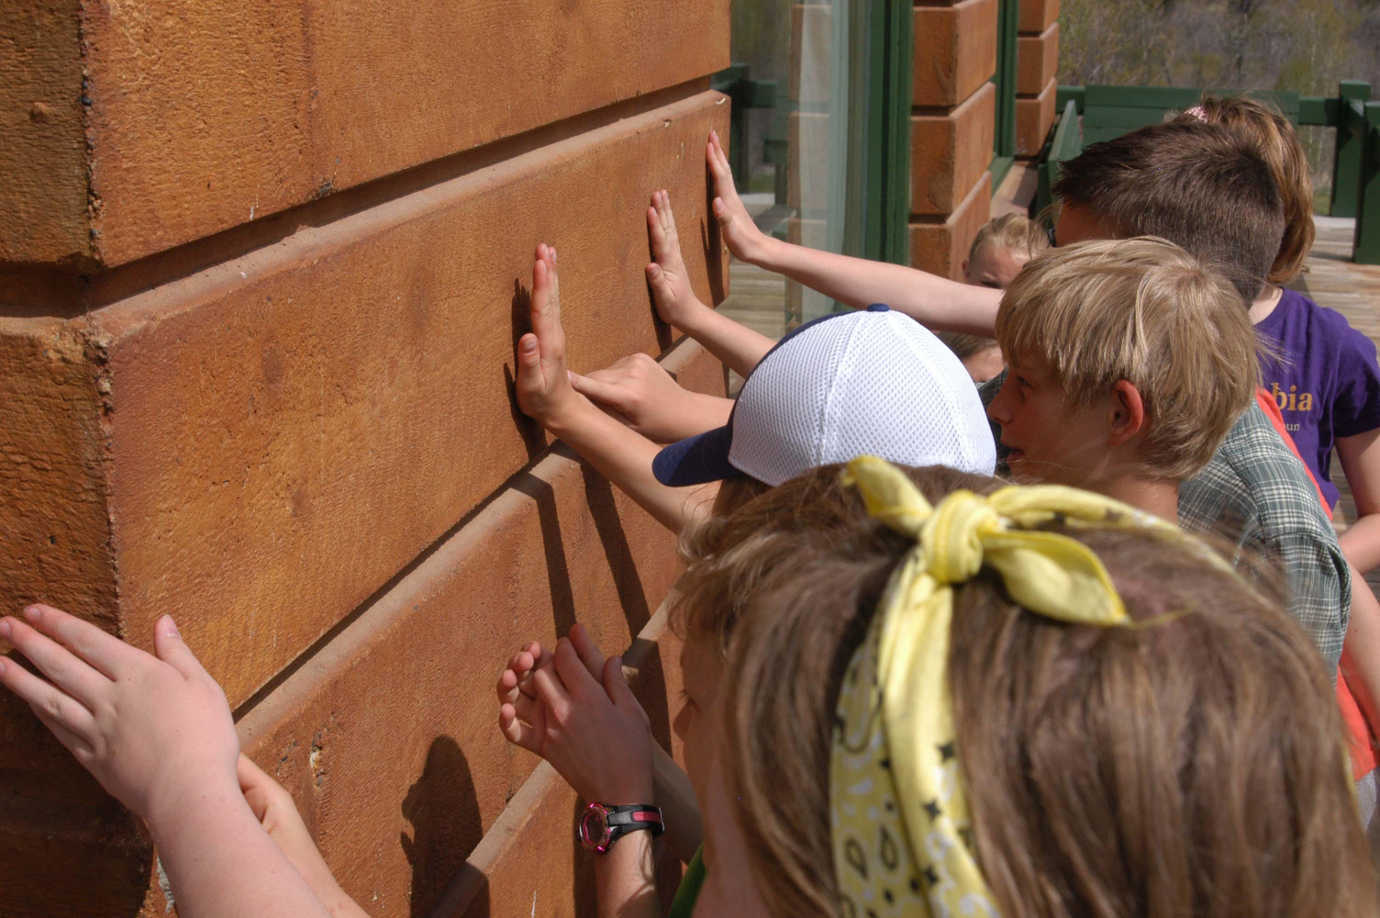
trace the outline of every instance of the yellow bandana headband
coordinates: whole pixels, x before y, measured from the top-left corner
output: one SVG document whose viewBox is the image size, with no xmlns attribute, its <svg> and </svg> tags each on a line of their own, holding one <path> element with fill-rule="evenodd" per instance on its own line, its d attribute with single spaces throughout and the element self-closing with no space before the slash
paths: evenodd
<svg viewBox="0 0 1380 918">
<path fill-rule="evenodd" d="M 864 456 L 850 462 L 843 473 L 843 483 L 857 487 L 870 515 L 917 542 L 894 573 L 867 636 L 848 664 L 838 702 L 830 774 L 831 819 L 835 869 L 845 918 L 900 916 L 994 916 L 998 913 L 976 862 L 971 820 L 962 787 L 946 671 L 954 585 L 969 580 L 984 566 L 999 573 L 1010 596 L 1025 609 L 1069 623 L 1116 626 L 1132 624 L 1104 566 L 1093 552 L 1074 538 L 1034 529 L 1053 523 L 1152 530 L 1177 540 L 1186 539 L 1175 526 L 1112 499 L 1061 486 L 1010 486 L 983 497 L 967 491 L 955 491 L 933 508 L 903 471 L 876 457 Z"/>
</svg>

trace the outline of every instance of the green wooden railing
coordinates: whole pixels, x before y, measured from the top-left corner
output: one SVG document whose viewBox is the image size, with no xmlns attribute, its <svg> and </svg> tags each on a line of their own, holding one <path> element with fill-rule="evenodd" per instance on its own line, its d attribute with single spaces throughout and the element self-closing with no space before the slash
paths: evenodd
<svg viewBox="0 0 1380 918">
<path fill-rule="evenodd" d="M 1329 127 L 1337 131 L 1329 215 L 1356 218 L 1352 260 L 1365 264 L 1380 264 L 1380 101 L 1370 101 L 1370 85 L 1360 81 L 1343 81 L 1336 97 L 1311 97 L 1285 92 L 1251 93 L 1256 97 L 1272 103 L 1296 125 Z M 1078 155 L 1085 145 L 1106 140 L 1147 125 L 1161 122 L 1168 111 L 1185 109 L 1197 103 L 1205 90 L 1185 88 L 1092 85 L 1059 87 L 1057 101 L 1061 114 L 1038 162 L 1037 210 L 1048 206 L 1061 163 Z M 1229 94 L 1234 91 L 1212 89 L 1209 94 Z"/>
</svg>

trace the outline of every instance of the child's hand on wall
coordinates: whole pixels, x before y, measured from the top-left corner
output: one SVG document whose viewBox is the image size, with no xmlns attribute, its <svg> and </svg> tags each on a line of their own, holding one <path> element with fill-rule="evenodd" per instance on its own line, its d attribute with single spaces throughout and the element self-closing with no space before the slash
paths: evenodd
<svg viewBox="0 0 1380 918">
<path fill-rule="evenodd" d="M 623 678 L 620 656 L 603 661 L 599 681 L 591 673 L 589 665 L 569 638 L 561 638 L 554 653 L 544 658 L 539 645 L 531 645 L 514 657 L 499 679 L 500 729 L 509 740 L 548 760 L 584 800 L 615 804 L 647 803 L 653 796 L 652 740 L 648 718 Z M 591 642 L 587 642 L 586 652 L 599 653 Z"/>
<path fill-rule="evenodd" d="M 558 428 L 563 420 L 576 410 L 583 399 L 571 386 L 566 368 L 565 335 L 561 324 L 556 249 L 540 243 L 535 254 L 531 300 L 531 330 L 518 340 L 516 392 L 520 410 L 549 429 Z"/>
<path fill-rule="evenodd" d="M 715 194 L 711 207 L 724 239 L 733 255 L 743 261 L 755 264 L 760 261 L 767 238 L 756 225 L 737 193 L 727 155 L 716 132 L 711 131 L 706 152 L 707 164 L 714 182 Z"/>
<path fill-rule="evenodd" d="M 647 213 L 647 221 L 653 261 L 647 265 L 646 270 L 657 314 L 665 322 L 683 330 L 690 326 L 694 310 L 707 308 L 693 293 L 684 261 L 668 193 L 664 189 L 653 193 Z"/>
<path fill-rule="evenodd" d="M 46 678 L 35 676 L 11 660 L 0 660 L 0 683 L 20 697 L 111 795 L 151 825 L 191 806 L 216 786 L 235 788 L 239 744 L 225 695 L 183 642 L 169 615 L 156 622 L 154 636 L 156 658 L 87 623 L 50 606 L 34 605 L 25 609 L 23 620 L 7 617 L 0 621 L 0 638 L 11 642 Z"/>
<path fill-rule="evenodd" d="M 732 407 L 732 401 L 685 390 L 654 358 L 642 353 L 636 353 L 620 359 L 608 367 L 585 375 L 570 373 L 570 379 L 575 390 L 618 417 L 643 436 L 661 443 L 671 442 L 698 434 L 725 424 Z"/>
</svg>

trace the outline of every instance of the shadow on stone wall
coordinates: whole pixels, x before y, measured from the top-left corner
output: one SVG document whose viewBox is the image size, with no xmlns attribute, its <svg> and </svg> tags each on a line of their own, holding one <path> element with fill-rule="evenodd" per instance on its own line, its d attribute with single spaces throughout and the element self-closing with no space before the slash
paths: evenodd
<svg viewBox="0 0 1380 918">
<path fill-rule="evenodd" d="M 422 775 L 410 788 L 402 804 L 402 814 L 413 826 L 412 836 L 402 833 L 399 841 L 412 868 L 411 917 L 418 918 L 430 915 L 451 882 L 461 872 L 468 855 L 484 836 L 473 780 L 466 757 L 456 741 L 449 736 L 440 736 L 434 740 L 429 750 Z M 479 906 L 486 915 L 485 903 L 475 901 L 470 904 L 471 912 Z"/>
</svg>

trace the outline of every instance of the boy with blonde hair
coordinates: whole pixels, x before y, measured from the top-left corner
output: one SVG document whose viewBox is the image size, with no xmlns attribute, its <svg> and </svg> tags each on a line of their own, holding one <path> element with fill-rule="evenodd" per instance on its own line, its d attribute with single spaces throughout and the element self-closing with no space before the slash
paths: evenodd
<svg viewBox="0 0 1380 918">
<path fill-rule="evenodd" d="M 1098 491 L 1175 521 L 1179 484 L 1206 466 L 1234 422 L 1252 402 L 1258 378 L 1255 368 L 1256 337 L 1233 285 L 1173 243 L 1154 237 L 1089 242 L 1054 250 L 1031 261 L 1006 289 L 996 320 L 997 339 L 1011 367 L 987 412 L 998 425 L 1013 478 L 1057 482 Z"/>
</svg>

